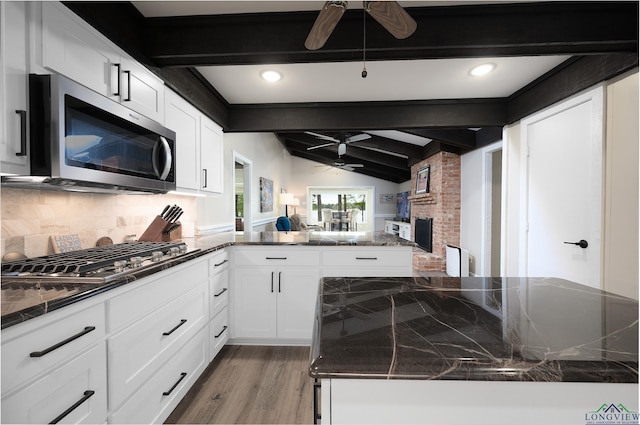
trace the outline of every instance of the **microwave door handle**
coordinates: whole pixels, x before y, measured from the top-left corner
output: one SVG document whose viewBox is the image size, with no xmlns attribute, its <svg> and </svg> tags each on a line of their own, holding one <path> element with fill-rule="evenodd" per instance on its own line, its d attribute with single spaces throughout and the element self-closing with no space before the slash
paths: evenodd
<svg viewBox="0 0 640 425">
<path fill-rule="evenodd" d="M 173 160 L 169 143 L 165 137 L 160 136 L 158 142 L 154 148 L 154 171 L 160 180 L 166 180 L 170 172 Z M 163 150 L 163 155 L 156 155 L 155 152 L 157 146 L 161 146 Z M 162 171 L 159 171 L 159 167 L 157 163 L 161 157 L 164 158 L 164 164 L 161 164 L 162 168 Z"/>
</svg>

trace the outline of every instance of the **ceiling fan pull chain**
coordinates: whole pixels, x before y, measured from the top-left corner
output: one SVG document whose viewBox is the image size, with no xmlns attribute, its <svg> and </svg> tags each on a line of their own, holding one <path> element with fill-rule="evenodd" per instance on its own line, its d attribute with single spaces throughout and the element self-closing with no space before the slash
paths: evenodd
<svg viewBox="0 0 640 425">
<path fill-rule="evenodd" d="M 367 2 L 363 2 L 363 63 L 362 78 L 366 78 L 367 76 L 366 63 L 366 16 Z"/>
</svg>

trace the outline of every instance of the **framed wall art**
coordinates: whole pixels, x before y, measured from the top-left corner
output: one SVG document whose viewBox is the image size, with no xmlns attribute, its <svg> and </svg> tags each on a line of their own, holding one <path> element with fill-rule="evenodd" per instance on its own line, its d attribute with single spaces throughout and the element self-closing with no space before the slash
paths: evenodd
<svg viewBox="0 0 640 425">
<path fill-rule="evenodd" d="M 428 193 L 430 188 L 430 166 L 428 165 L 418 170 L 416 178 L 416 189 L 415 193 L 418 194 L 424 193 Z"/>
<path fill-rule="evenodd" d="M 260 177 L 260 212 L 268 212 L 273 210 L 273 181 L 264 177 Z"/>
</svg>

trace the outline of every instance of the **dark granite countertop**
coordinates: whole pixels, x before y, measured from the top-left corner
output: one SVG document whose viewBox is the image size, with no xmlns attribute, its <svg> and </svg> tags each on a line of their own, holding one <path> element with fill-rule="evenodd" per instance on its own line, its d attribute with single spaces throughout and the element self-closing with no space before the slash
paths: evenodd
<svg viewBox="0 0 640 425">
<path fill-rule="evenodd" d="M 638 305 L 637 301 L 560 279 L 546 278 L 322 278 L 312 347 L 310 375 L 317 378 L 355 378 L 574 382 L 638 383 Z"/>
<path fill-rule="evenodd" d="M 1 286 L 1 307 L 2 311 L 1 328 L 5 328 L 83 300 L 164 270 L 232 245 L 291 245 L 324 246 L 350 245 L 357 246 L 414 246 L 414 243 L 383 232 L 226 232 L 212 235 L 184 239 L 190 250 L 188 254 L 167 263 L 130 273 L 112 281 L 104 283 L 81 283 L 65 282 L 61 279 L 42 279 L 36 282 L 26 283 L 22 280 L 9 277 L 2 277 Z"/>
</svg>

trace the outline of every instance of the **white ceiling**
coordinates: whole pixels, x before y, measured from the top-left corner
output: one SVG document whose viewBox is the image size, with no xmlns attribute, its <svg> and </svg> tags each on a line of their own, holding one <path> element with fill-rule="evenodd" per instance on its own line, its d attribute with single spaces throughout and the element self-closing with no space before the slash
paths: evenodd
<svg viewBox="0 0 640 425">
<path fill-rule="evenodd" d="M 363 62 L 318 63 L 312 64 L 280 64 L 211 66 L 197 67 L 199 71 L 230 104 L 240 104 L 307 102 L 378 101 L 474 98 L 488 98 L 508 96 L 565 60 L 568 56 L 532 56 L 528 57 L 453 59 L 370 62 L 365 64 L 368 74 L 366 80 L 361 77 Z M 135 5 L 146 17 L 212 14 L 281 12 L 286 11 L 319 10 L 325 1 L 264 1 L 135 1 Z M 495 71 L 485 77 L 472 77 L 467 73 L 474 65 L 489 62 L 497 65 Z M 260 72 L 267 69 L 274 69 L 283 73 L 283 79 L 276 83 L 267 83 L 259 77 Z M 461 4 L 478 2 L 459 2 L 401 1 L 402 6 L 411 7 Z M 351 1 L 349 8 L 361 7 L 361 1 Z"/>
</svg>

